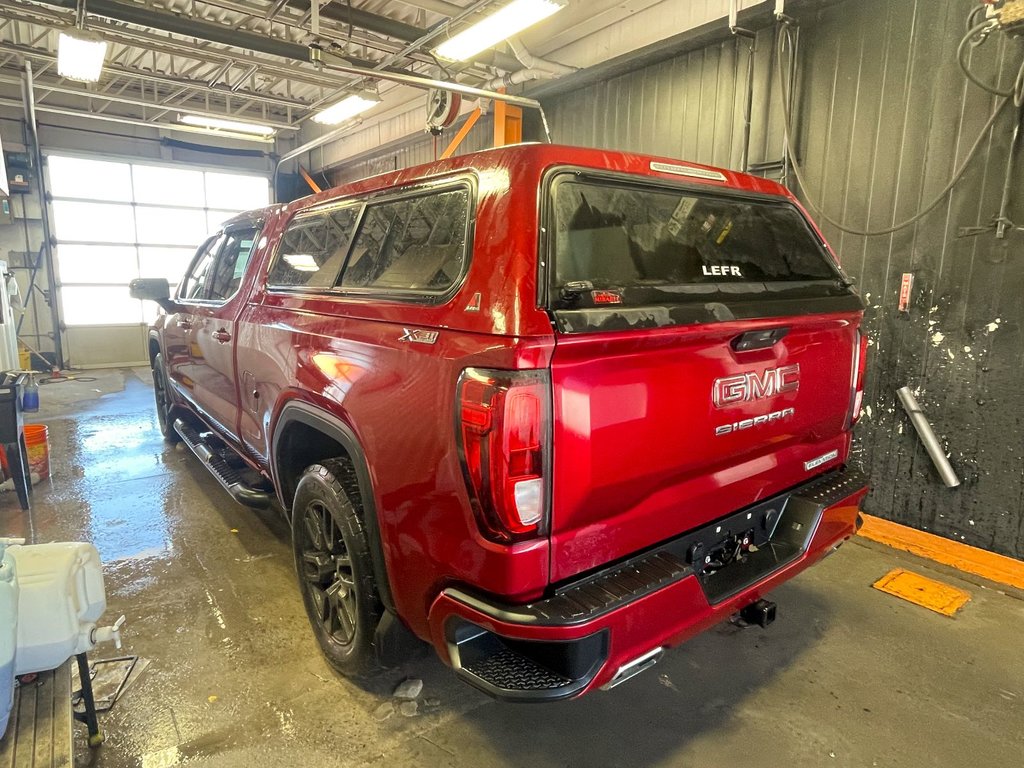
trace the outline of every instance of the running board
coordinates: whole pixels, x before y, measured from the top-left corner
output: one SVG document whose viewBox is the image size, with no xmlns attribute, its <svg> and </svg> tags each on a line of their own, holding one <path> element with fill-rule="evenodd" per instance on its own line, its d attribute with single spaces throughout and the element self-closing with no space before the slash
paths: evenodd
<svg viewBox="0 0 1024 768">
<path fill-rule="evenodd" d="M 271 492 L 247 484 L 239 470 L 233 467 L 219 454 L 210 447 L 198 431 L 180 418 L 174 421 L 173 428 L 181 437 L 184 442 L 235 500 L 245 506 L 258 509 L 265 509 L 271 506 L 274 498 Z"/>
</svg>

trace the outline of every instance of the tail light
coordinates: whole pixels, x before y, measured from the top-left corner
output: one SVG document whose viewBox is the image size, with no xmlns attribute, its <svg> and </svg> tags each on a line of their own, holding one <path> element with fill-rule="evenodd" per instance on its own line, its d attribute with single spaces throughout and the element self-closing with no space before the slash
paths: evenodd
<svg viewBox="0 0 1024 768">
<path fill-rule="evenodd" d="M 540 535 L 546 527 L 548 507 L 547 475 L 550 410 L 550 389 L 547 371 L 504 371 L 466 369 L 458 381 L 458 432 L 460 456 L 472 506 L 483 534 L 491 540 L 507 543 Z"/>
<path fill-rule="evenodd" d="M 856 423 L 860 417 L 863 401 L 868 345 L 868 335 L 862 331 L 858 331 L 859 339 L 854 351 L 852 391 L 851 404 L 849 422 L 850 426 Z"/>
</svg>

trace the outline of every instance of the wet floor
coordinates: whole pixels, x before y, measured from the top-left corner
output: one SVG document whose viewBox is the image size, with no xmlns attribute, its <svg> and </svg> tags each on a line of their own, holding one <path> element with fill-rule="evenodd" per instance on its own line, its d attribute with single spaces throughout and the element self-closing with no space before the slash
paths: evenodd
<svg viewBox="0 0 1024 768">
<path fill-rule="evenodd" d="M 166 446 L 158 434 L 147 370 L 96 373 L 95 381 L 55 384 L 42 388 L 43 409 L 36 420 L 49 425 L 53 477 L 36 488 L 32 515 L 22 515 L 12 494 L 0 494 L 0 535 L 25 534 L 37 541 L 76 539 L 94 541 L 105 562 L 110 618 L 126 614 L 125 650 L 152 663 L 102 722 L 108 742 L 91 754 L 77 731 L 77 764 L 109 767 L 228 766 L 587 766 L 929 766 L 1024 763 L 1024 664 L 1018 650 L 1024 631 L 1024 600 L 979 581 L 963 582 L 953 572 L 874 545 L 854 543 L 776 592 L 780 618 L 769 630 L 720 627 L 669 653 L 657 667 L 613 691 L 558 705 L 498 705 L 459 682 L 430 654 L 361 688 L 338 676 L 322 661 L 306 623 L 291 564 L 286 529 L 280 518 L 236 505 L 188 452 Z M 972 599 L 955 620 L 936 615 L 869 588 L 872 583 L 895 566 L 909 567 L 970 590 Z M 425 681 L 414 713 L 400 714 L 390 693 L 407 676 Z M 112 648 L 96 652 L 95 658 L 117 655 Z"/>
</svg>

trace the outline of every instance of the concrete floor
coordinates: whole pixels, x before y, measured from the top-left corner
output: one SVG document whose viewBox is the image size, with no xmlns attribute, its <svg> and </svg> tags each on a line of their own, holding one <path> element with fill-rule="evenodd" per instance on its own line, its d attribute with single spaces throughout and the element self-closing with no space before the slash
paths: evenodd
<svg viewBox="0 0 1024 768">
<path fill-rule="evenodd" d="M 50 426 L 52 480 L 37 486 L 31 516 L 22 515 L 12 494 L 0 495 L 0 534 L 28 534 L 36 540 L 93 540 L 105 561 L 110 618 L 126 613 L 125 650 L 153 662 L 103 722 L 108 742 L 90 755 L 79 732 L 77 764 L 111 767 L 218 766 L 584 766 L 591 768 L 650 766 L 943 766 L 1024 764 L 1024 597 L 903 554 L 858 541 L 774 593 L 781 617 L 769 630 L 720 626 L 667 655 L 656 668 L 612 691 L 561 704 L 533 706 L 498 705 L 458 681 L 430 654 L 363 689 L 335 675 L 321 659 L 303 613 L 282 520 L 236 506 L 190 454 L 166 446 L 157 433 L 147 370 L 97 372 L 95 382 L 67 382 L 43 388 L 40 421 Z M 973 599 L 953 620 L 870 589 L 873 581 L 900 565 L 968 589 Z M 393 711 L 392 690 L 405 677 L 419 677 L 426 684 L 413 717 Z M 111 647 L 95 657 L 116 655 Z"/>
</svg>

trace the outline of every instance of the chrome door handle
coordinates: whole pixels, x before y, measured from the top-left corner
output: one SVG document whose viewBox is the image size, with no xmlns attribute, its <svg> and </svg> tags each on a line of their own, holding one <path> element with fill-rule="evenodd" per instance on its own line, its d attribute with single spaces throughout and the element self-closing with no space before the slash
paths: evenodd
<svg viewBox="0 0 1024 768">
<path fill-rule="evenodd" d="M 216 330 L 211 335 L 213 339 L 221 343 L 227 343 L 232 339 L 232 335 L 227 331 L 223 329 Z"/>
<path fill-rule="evenodd" d="M 177 327 L 178 327 L 184 330 L 190 330 L 193 326 L 192 321 L 179 319 L 176 323 Z"/>
</svg>

